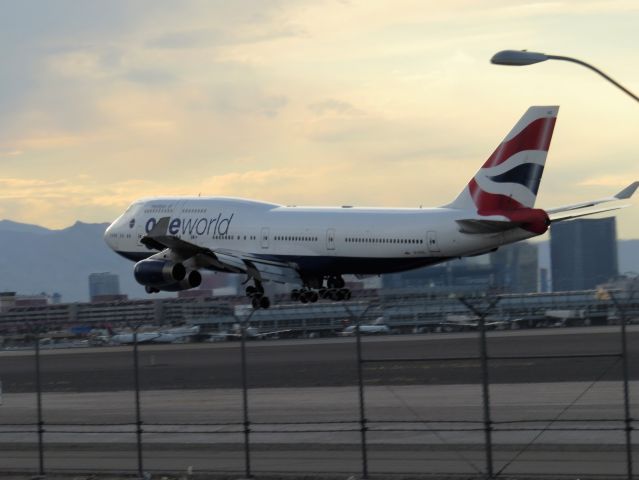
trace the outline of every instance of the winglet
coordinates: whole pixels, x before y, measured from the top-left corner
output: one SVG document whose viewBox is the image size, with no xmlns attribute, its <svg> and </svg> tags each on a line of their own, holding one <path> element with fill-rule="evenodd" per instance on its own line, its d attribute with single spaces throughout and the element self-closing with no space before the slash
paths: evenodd
<svg viewBox="0 0 639 480">
<path fill-rule="evenodd" d="M 627 199 L 633 196 L 633 195 L 639 186 L 639 181 L 636 181 L 631 184 L 615 195 L 616 200 L 617 199 Z"/>
</svg>

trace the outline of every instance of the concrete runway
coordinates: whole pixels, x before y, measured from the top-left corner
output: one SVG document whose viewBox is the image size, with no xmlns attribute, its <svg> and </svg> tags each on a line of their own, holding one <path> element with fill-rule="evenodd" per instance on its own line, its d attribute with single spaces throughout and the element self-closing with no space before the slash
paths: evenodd
<svg viewBox="0 0 639 480">
<path fill-rule="evenodd" d="M 495 470 L 513 478 L 547 476 L 612 478 L 625 472 L 622 387 L 616 358 L 553 360 L 492 360 L 491 413 L 494 422 Z M 354 342 L 353 338 L 249 342 L 249 410 L 252 471 L 258 475 L 276 472 L 360 474 L 361 470 L 359 415 Z M 397 474 L 478 476 L 486 469 L 478 361 L 367 364 L 365 395 L 370 474 Z M 155 472 L 207 471 L 243 473 L 244 461 L 238 343 L 195 345 L 141 346 L 142 402 L 145 471 Z M 134 395 L 132 391 L 131 346 L 98 349 L 43 352 L 45 469 L 60 471 L 136 471 Z M 0 471 L 34 472 L 37 466 L 36 435 L 36 397 L 33 393 L 33 352 L 1 352 L 0 373 L 4 388 L 0 419 Z M 490 355 L 560 353 L 595 353 L 619 351 L 618 329 L 607 327 L 491 332 L 489 348 Z M 365 338 L 364 357 L 387 358 L 427 356 L 452 357 L 478 354 L 477 333 Z M 631 382 L 632 415 L 636 417 L 639 409 L 639 380 Z M 633 357 L 639 352 L 639 329 L 631 327 L 628 344 Z M 639 373 L 633 366 L 632 375 L 636 380 Z"/>
<path fill-rule="evenodd" d="M 549 473 L 570 475 L 599 474 L 607 478 L 625 472 L 622 399 L 619 382 L 572 382 L 536 384 L 502 384 L 491 387 L 494 428 L 495 469 L 510 475 Z M 375 386 L 366 388 L 370 473 L 454 473 L 472 475 L 485 470 L 480 389 L 474 385 L 443 385 L 437 386 Z M 249 395 L 253 468 L 254 472 L 358 473 L 361 465 L 358 400 L 356 387 L 251 389 Z M 143 392 L 142 409 L 145 468 L 152 472 L 184 472 L 190 465 L 198 471 L 240 472 L 244 469 L 241 392 L 236 389 Z M 48 393 L 43 396 L 45 431 L 45 462 L 49 469 L 77 471 L 136 470 L 136 458 L 133 395 L 129 391 L 100 393 Z M 6 394 L 0 417 L 0 450 L 0 471 L 26 471 L 36 466 L 35 401 L 33 394 Z M 639 382 L 632 382 L 633 398 L 639 393 Z"/>
</svg>

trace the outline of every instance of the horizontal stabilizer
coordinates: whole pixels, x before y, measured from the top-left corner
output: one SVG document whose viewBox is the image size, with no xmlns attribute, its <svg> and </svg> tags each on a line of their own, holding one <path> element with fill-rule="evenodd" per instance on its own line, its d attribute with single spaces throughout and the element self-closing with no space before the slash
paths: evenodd
<svg viewBox="0 0 639 480">
<path fill-rule="evenodd" d="M 546 211 L 552 218 L 554 214 L 592 207 L 604 203 L 614 201 L 623 200 L 631 198 L 639 186 L 639 181 L 635 181 L 613 196 L 603 198 L 560 207 L 546 209 Z M 598 211 L 594 211 L 587 214 L 598 213 Z"/>
<path fill-rule="evenodd" d="M 552 223 L 581 217 L 620 209 L 628 207 L 630 205 L 622 205 L 620 206 L 601 208 L 590 210 L 586 212 L 577 213 L 562 215 L 551 215 L 550 219 Z"/>
</svg>

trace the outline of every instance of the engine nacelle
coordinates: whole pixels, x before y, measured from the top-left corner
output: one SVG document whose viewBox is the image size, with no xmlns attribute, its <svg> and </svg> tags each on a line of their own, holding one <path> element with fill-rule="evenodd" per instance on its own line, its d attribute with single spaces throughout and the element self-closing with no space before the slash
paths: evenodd
<svg viewBox="0 0 639 480">
<path fill-rule="evenodd" d="M 186 277 L 186 268 L 180 263 L 175 263 L 168 261 L 147 259 L 137 263 L 134 268 L 134 276 L 137 282 L 145 286 L 161 289 L 165 286 L 182 282 Z"/>
<path fill-rule="evenodd" d="M 166 291 L 172 291 L 170 292 L 185 290 L 198 287 L 202 281 L 202 276 L 197 270 L 193 270 L 188 272 L 188 273 L 182 281 L 176 283 L 163 286 L 158 288 L 159 290 Z"/>
</svg>

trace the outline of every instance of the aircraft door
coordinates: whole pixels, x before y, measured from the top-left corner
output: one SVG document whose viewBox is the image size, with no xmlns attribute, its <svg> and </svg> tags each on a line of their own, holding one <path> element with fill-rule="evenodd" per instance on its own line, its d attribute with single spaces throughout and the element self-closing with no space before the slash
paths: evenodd
<svg viewBox="0 0 639 480">
<path fill-rule="evenodd" d="M 264 226 L 261 230 L 261 238 L 260 236 L 261 245 L 262 249 L 268 249 L 269 247 L 269 228 Z"/>
<path fill-rule="evenodd" d="M 329 251 L 335 250 L 335 229 L 331 228 L 327 229 L 326 238 L 326 242 L 327 250 L 331 250 Z"/>
<path fill-rule="evenodd" d="M 435 231 L 427 231 L 427 236 L 428 248 L 431 253 L 436 253 L 440 252 L 440 250 L 437 239 L 437 232 Z"/>
</svg>

